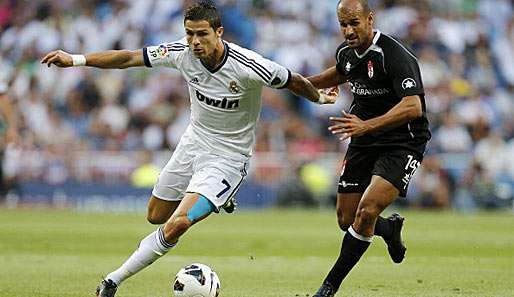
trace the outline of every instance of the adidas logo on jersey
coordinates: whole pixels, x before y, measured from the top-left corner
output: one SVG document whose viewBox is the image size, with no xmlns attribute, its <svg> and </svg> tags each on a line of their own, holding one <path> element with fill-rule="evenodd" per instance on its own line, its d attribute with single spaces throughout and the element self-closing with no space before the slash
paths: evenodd
<svg viewBox="0 0 514 297">
<path fill-rule="evenodd" d="M 196 95 L 197 99 L 201 102 L 205 102 L 208 105 L 225 109 L 234 109 L 239 107 L 239 100 L 236 100 L 228 101 L 227 98 L 223 98 L 222 100 L 210 98 L 204 95 L 197 90 L 196 91 Z"/>
<path fill-rule="evenodd" d="M 193 77 L 195 78 L 192 78 L 189 82 L 193 84 L 199 84 L 199 79 L 197 77 Z"/>
</svg>

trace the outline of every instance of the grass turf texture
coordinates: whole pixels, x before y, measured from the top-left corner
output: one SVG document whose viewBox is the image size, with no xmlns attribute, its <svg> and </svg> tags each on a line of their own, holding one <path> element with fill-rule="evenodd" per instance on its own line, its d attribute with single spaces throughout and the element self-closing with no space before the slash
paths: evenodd
<svg viewBox="0 0 514 297">
<path fill-rule="evenodd" d="M 232 215 L 214 215 L 191 229 L 176 248 L 148 268 L 125 282 L 117 293 L 118 297 L 171 297 L 171 281 L 181 266 L 195 262 L 208 264 L 218 272 L 222 286 L 220 297 L 295 296 L 308 296 L 315 292 L 338 253 L 342 236 L 336 227 L 335 214 L 329 211 L 289 211 L 268 210 L 264 211 L 239 211 Z M 392 264 L 382 240 L 377 238 L 345 283 L 337 296 L 431 296 L 514 296 L 514 216 L 508 213 L 484 213 L 471 215 L 431 212 L 410 212 L 402 212 L 406 219 L 404 235 L 408 248 L 406 261 L 399 265 Z M 0 297 L 19 297 L 60 296 L 77 297 L 92 296 L 102 276 L 119 266 L 137 246 L 139 240 L 156 228 L 145 222 L 144 214 L 91 214 L 51 210 L 0 210 Z"/>
</svg>

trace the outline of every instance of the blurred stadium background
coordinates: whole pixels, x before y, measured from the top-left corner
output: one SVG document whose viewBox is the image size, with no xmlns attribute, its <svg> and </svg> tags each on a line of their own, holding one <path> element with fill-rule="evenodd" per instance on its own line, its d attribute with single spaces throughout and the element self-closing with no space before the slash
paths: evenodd
<svg viewBox="0 0 514 297">
<path fill-rule="evenodd" d="M 189 101 L 184 81 L 171 69 L 96 70 L 89 68 L 60 69 L 39 64 L 44 53 L 59 48 L 74 53 L 126 48 L 133 49 L 179 38 L 183 35 L 182 10 L 187 0 L 64 0 L 30 1 L 0 0 L 0 82 L 9 82 L 9 97 L 15 108 L 19 131 L 18 142 L 5 145 L 3 163 L 5 182 L 0 200 L 0 297 L 90 296 L 101 277 L 121 263 L 144 235 L 155 229 L 142 216 L 158 171 L 165 164 L 189 121 Z M 512 285 L 514 258 L 513 216 L 514 168 L 514 1 L 504 0 L 369 0 L 377 15 L 376 27 L 405 41 L 418 55 L 424 81 L 433 136 L 423 164 L 414 177 L 407 199 L 396 204 L 407 218 L 407 231 L 404 235 L 409 247 L 407 262 L 399 266 L 391 265 L 381 241 L 377 239 L 344 287 L 355 296 L 421 296 L 432 297 L 467 296 L 514 296 Z M 351 95 L 344 89 L 337 106 L 318 107 L 280 91 L 265 90 L 261 119 L 249 178 L 238 194 L 240 210 L 231 216 L 216 216 L 189 234 L 171 254 L 125 284 L 120 291 L 121 297 L 170 296 L 169 281 L 178 268 L 197 260 L 215 267 L 222 279 L 222 297 L 305 296 L 315 290 L 339 250 L 341 237 L 332 208 L 340 166 L 347 145 L 327 133 L 327 118 L 350 106 Z M 334 52 L 341 39 L 335 12 L 337 0 L 219 0 L 227 38 L 255 50 L 306 76 L 334 64 Z M 314 207 L 322 210 L 276 210 L 273 206 Z M 496 208 L 500 212 L 484 212 L 480 210 Z"/>
<path fill-rule="evenodd" d="M 16 109 L 19 129 L 19 141 L 5 149 L 3 167 L 7 184 L 2 196 L 7 206 L 34 205 L 95 210 L 143 210 L 158 171 L 166 162 L 188 123 L 189 101 L 184 81 L 170 69 L 96 70 L 88 68 L 61 69 L 45 67 L 38 62 L 46 52 L 59 48 L 74 53 L 84 53 L 109 49 L 134 49 L 180 38 L 183 34 L 182 9 L 189 1 L 154 0 L 150 1 L 124 0 L 73 1 L 69 0 L 27 1 L 1 0 L 0 5 L 0 77 L 9 83 L 9 96 Z M 513 2 L 508 0 L 458 0 L 444 1 L 370 0 L 377 14 L 377 28 L 398 37 L 410 46 L 418 56 L 424 80 L 433 137 L 423 165 L 416 174 L 407 200 L 401 201 L 402 206 L 473 210 L 479 208 L 509 208 L 512 202 L 514 182 L 514 31 Z M 241 207 L 266 207 L 275 205 L 326 206 L 333 202 L 339 168 L 347 145 L 327 133 L 327 117 L 350 105 L 350 94 L 345 90 L 336 106 L 321 107 L 298 100 L 288 93 L 268 90 L 263 94 L 263 105 L 250 178 L 239 193 Z M 334 52 L 341 39 L 335 12 L 337 0 L 310 1 L 306 0 L 218 0 L 223 15 L 225 38 L 253 49 L 304 75 L 311 75 L 334 63 Z"/>
</svg>

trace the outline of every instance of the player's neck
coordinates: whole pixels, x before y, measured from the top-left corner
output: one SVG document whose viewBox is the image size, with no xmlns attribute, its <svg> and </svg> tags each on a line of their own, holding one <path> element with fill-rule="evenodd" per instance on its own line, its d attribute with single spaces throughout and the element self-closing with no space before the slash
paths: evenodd
<svg viewBox="0 0 514 297">
<path fill-rule="evenodd" d="M 224 55 L 225 55 L 225 47 L 223 41 L 220 39 L 217 43 L 213 55 L 204 60 L 202 60 L 203 64 L 207 66 L 211 69 L 215 69 L 218 65 L 222 63 Z"/>
</svg>

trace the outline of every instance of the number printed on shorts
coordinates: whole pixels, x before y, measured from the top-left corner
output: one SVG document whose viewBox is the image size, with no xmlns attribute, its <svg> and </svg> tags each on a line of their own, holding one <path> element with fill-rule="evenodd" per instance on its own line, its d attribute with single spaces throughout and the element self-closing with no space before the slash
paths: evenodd
<svg viewBox="0 0 514 297">
<path fill-rule="evenodd" d="M 218 198 L 219 198 L 228 191 L 231 187 L 231 186 L 226 179 L 223 179 L 222 182 L 225 186 L 225 188 L 215 196 Z"/>
<path fill-rule="evenodd" d="M 404 189 L 406 188 L 410 181 L 416 170 L 420 165 L 420 162 L 413 158 L 415 157 L 411 155 L 408 155 L 407 158 L 408 158 L 407 163 L 404 169 L 406 170 L 405 176 L 404 176 L 402 180 L 404 184 Z"/>
</svg>

